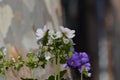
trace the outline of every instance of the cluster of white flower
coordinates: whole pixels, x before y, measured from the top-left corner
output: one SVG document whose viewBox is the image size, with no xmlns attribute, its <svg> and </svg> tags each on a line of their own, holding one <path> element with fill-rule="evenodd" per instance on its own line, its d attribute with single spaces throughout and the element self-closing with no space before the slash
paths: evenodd
<svg viewBox="0 0 120 80">
<path fill-rule="evenodd" d="M 57 31 L 56 34 L 54 30 L 50 30 L 48 26 L 45 25 L 43 29 L 39 28 L 36 30 L 36 35 L 37 37 L 36 38 L 37 40 L 42 39 L 47 31 L 48 30 L 50 31 L 48 32 L 51 37 L 51 38 L 56 39 L 62 37 L 62 33 L 64 33 L 66 37 L 70 39 L 74 37 L 75 36 L 74 32 L 75 34 L 75 30 L 71 30 L 68 28 L 66 28 L 62 26 L 60 26 L 60 31 Z"/>
<path fill-rule="evenodd" d="M 62 47 L 68 47 L 66 48 L 70 49 L 70 46 L 68 46 L 73 44 L 72 39 L 75 35 L 75 30 L 71 30 L 68 28 L 66 28 L 62 26 L 60 26 L 59 31 L 54 31 L 54 30 L 49 28 L 49 27 L 45 25 L 43 29 L 39 28 L 36 30 L 36 38 L 39 42 L 40 40 L 40 46 L 45 48 L 46 51 L 45 56 L 45 57 L 48 61 L 51 57 L 50 58 L 51 54 L 50 53 L 55 50 L 53 49 L 57 47 L 57 49 L 63 49 L 61 50 L 65 49 Z M 52 50 L 53 51 L 48 50 L 48 48 Z"/>
</svg>

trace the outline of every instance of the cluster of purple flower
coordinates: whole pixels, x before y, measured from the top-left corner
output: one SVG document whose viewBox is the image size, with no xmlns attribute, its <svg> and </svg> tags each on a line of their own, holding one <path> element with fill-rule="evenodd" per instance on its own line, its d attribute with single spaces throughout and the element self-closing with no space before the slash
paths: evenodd
<svg viewBox="0 0 120 80">
<path fill-rule="evenodd" d="M 74 52 L 74 53 L 71 58 L 68 58 L 67 60 L 67 64 L 66 65 L 72 68 L 77 68 L 80 73 L 82 73 L 84 70 L 89 71 L 91 69 L 91 65 L 89 61 L 89 58 L 86 52 L 82 52 L 78 53 L 79 52 Z M 88 76 L 90 76 L 89 74 Z"/>
</svg>

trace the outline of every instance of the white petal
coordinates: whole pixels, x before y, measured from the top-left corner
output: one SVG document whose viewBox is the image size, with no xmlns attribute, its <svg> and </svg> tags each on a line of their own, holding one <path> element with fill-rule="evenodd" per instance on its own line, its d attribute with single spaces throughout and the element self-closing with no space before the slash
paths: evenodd
<svg viewBox="0 0 120 80">
<path fill-rule="evenodd" d="M 63 33 L 69 38 L 73 38 L 75 36 L 74 32 L 75 34 L 75 30 L 71 30 L 68 28 L 64 28 L 62 25 L 60 28 Z"/>
<path fill-rule="evenodd" d="M 91 77 L 92 74 L 90 73 L 88 73 L 88 77 Z"/>
<path fill-rule="evenodd" d="M 42 29 L 40 29 L 40 28 L 36 30 L 36 37 L 37 35 L 36 39 L 40 39 L 43 38 L 44 34 L 45 34 Z"/>
<path fill-rule="evenodd" d="M 13 62 L 16 62 L 15 58 L 12 58 Z"/>
<path fill-rule="evenodd" d="M 48 60 L 51 58 L 51 53 L 50 52 L 46 52 L 45 55 L 45 59 Z"/>
<path fill-rule="evenodd" d="M 56 31 L 56 36 L 57 38 L 61 38 L 62 36 L 62 34 L 59 30 L 57 33 Z"/>
<path fill-rule="evenodd" d="M 70 43 L 69 42 L 69 40 L 65 38 L 63 38 L 63 42 L 66 44 Z"/>
<path fill-rule="evenodd" d="M 54 32 L 53 30 L 49 30 L 48 34 L 51 36 L 55 33 Z"/>
<path fill-rule="evenodd" d="M 46 56 L 45 59 L 48 60 L 52 57 L 49 56 Z"/>
<path fill-rule="evenodd" d="M 7 54 L 7 50 L 4 46 L 3 49 L 3 53 L 5 57 Z"/>
</svg>

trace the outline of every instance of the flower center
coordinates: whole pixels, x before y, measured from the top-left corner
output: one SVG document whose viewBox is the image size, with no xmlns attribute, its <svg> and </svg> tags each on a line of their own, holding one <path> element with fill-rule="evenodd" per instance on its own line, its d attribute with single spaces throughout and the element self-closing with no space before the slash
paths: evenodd
<svg viewBox="0 0 120 80">
<path fill-rule="evenodd" d="M 74 61 L 71 61 L 71 65 L 74 64 Z"/>
</svg>

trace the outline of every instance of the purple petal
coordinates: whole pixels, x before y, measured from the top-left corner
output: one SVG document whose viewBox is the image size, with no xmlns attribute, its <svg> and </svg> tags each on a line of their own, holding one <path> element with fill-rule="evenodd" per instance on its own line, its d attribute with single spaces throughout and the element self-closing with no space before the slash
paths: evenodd
<svg viewBox="0 0 120 80">
<path fill-rule="evenodd" d="M 85 63 L 89 62 L 89 58 L 83 58 L 85 57 L 81 58 L 81 63 Z"/>
<path fill-rule="evenodd" d="M 67 62 L 68 66 L 73 67 L 73 68 L 77 67 L 81 65 L 80 61 L 73 58 L 69 58 Z"/>
<path fill-rule="evenodd" d="M 80 66 L 79 65 L 78 70 L 81 74 L 83 70 L 86 69 L 87 69 L 88 72 L 91 68 L 91 67 L 90 63 L 86 63 L 86 64 Z"/>
<path fill-rule="evenodd" d="M 81 74 L 83 70 L 83 67 L 81 65 L 79 68 L 78 66 L 78 70 Z"/>
<path fill-rule="evenodd" d="M 75 52 L 74 53 L 72 56 L 73 59 L 79 60 L 80 58 L 79 57 L 79 53 Z"/>
<path fill-rule="evenodd" d="M 67 68 L 68 65 L 66 64 L 62 64 L 63 69 L 64 68 Z"/>
<path fill-rule="evenodd" d="M 85 68 L 89 71 L 91 68 L 91 64 L 90 63 L 86 63 L 85 65 L 84 63 Z"/>
<path fill-rule="evenodd" d="M 88 56 L 86 52 L 80 52 L 80 56 L 86 58 L 88 58 Z"/>
</svg>

